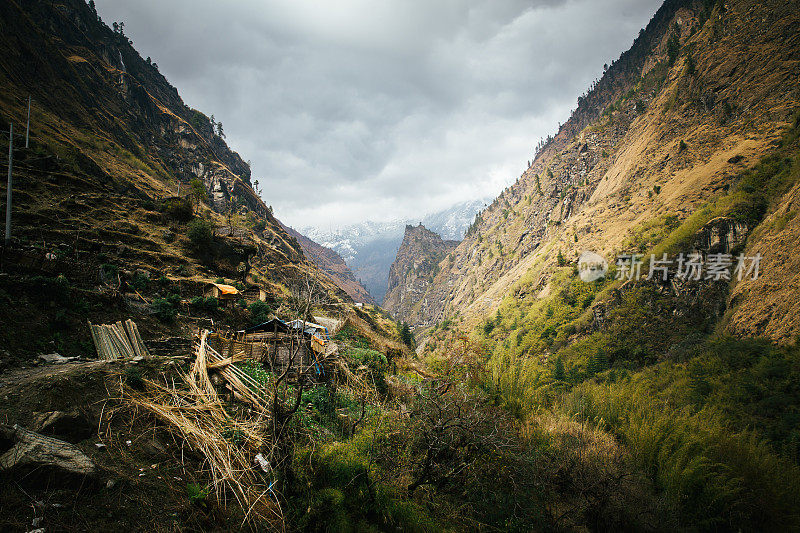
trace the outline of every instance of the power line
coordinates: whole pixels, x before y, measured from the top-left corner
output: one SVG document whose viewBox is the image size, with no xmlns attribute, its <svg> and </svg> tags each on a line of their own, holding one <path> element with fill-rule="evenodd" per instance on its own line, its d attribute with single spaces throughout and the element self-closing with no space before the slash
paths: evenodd
<svg viewBox="0 0 800 533">
<path fill-rule="evenodd" d="M 28 98 L 27 115 L 27 122 L 25 139 L 25 149 L 29 148 L 29 143 L 30 121 L 31 98 L 30 94 Z"/>
<path fill-rule="evenodd" d="M 7 190 L 6 220 L 5 235 L 5 243 L 7 247 L 10 243 L 11 235 L 11 219 L 12 197 L 12 187 L 13 185 L 12 180 L 13 158 L 13 123 L 11 123 L 9 127 L 9 146 L 8 167 Z"/>
</svg>

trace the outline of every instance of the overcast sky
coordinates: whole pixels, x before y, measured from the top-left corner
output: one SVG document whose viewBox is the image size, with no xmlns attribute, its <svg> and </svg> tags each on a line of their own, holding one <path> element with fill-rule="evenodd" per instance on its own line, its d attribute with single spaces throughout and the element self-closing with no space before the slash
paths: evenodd
<svg viewBox="0 0 800 533">
<path fill-rule="evenodd" d="M 252 163 L 253 177 L 261 182 L 265 203 L 273 205 L 276 215 L 289 225 L 334 227 L 360 221 L 416 218 L 463 200 L 496 195 L 522 173 L 538 139 L 556 131 L 558 122 L 565 122 L 578 97 L 612 60 L 625 50 L 659 7 L 661 0 L 149 0 L 95 0 L 104 22 L 125 21 L 125 31 L 143 57 L 151 56 L 188 105 L 216 117 L 224 126 L 229 145 Z"/>
</svg>

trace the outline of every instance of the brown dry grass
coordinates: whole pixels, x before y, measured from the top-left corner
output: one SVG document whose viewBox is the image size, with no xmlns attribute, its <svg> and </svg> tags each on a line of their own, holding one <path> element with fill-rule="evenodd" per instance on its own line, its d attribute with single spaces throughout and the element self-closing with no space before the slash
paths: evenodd
<svg viewBox="0 0 800 533">
<path fill-rule="evenodd" d="M 153 380 L 144 380 L 144 391 L 127 390 L 124 399 L 127 405 L 154 417 L 163 424 L 163 428 L 185 444 L 203 458 L 203 473 L 208 474 L 217 501 L 224 507 L 231 498 L 240 506 L 244 515 L 242 525 L 267 524 L 272 529 L 284 529 L 283 514 L 276 494 L 272 489 L 272 480 L 253 465 L 255 455 L 267 447 L 269 439 L 265 432 L 267 415 L 265 411 L 258 411 L 245 418 L 229 416 L 208 375 L 202 349 L 198 349 L 198 357 L 189 373 L 182 375 L 182 382 L 161 383 Z"/>
</svg>

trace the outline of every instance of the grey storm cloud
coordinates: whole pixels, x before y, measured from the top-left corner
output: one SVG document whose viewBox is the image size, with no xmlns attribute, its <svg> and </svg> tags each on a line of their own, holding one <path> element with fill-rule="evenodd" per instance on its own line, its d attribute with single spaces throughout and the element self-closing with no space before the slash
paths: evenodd
<svg viewBox="0 0 800 533">
<path fill-rule="evenodd" d="M 97 0 L 98 9 L 105 22 L 124 21 L 126 32 L 142 55 L 151 57 L 190 105 L 223 122 L 229 144 L 252 164 L 254 178 L 260 181 L 264 199 L 286 223 L 297 226 L 337 226 L 365 220 L 412 218 L 465 200 L 495 195 L 521 174 L 536 142 L 566 120 L 580 93 L 626 48 L 659 7 L 659 0 L 350 0 L 322 2 L 306 0 Z"/>
</svg>

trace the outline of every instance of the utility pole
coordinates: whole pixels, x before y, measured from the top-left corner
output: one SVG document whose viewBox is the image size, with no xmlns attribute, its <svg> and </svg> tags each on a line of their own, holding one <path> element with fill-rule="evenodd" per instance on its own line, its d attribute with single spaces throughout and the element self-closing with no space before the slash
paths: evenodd
<svg viewBox="0 0 800 533">
<path fill-rule="evenodd" d="M 7 191 L 6 221 L 5 230 L 5 244 L 6 246 L 10 245 L 11 233 L 11 219 L 12 197 L 12 176 L 13 154 L 13 123 L 11 123 L 9 133 L 9 155 L 8 168 Z"/>
<path fill-rule="evenodd" d="M 25 147 L 26 149 L 29 148 L 29 140 L 30 120 L 31 98 L 30 94 L 28 98 L 27 120 L 26 134 Z"/>
</svg>

